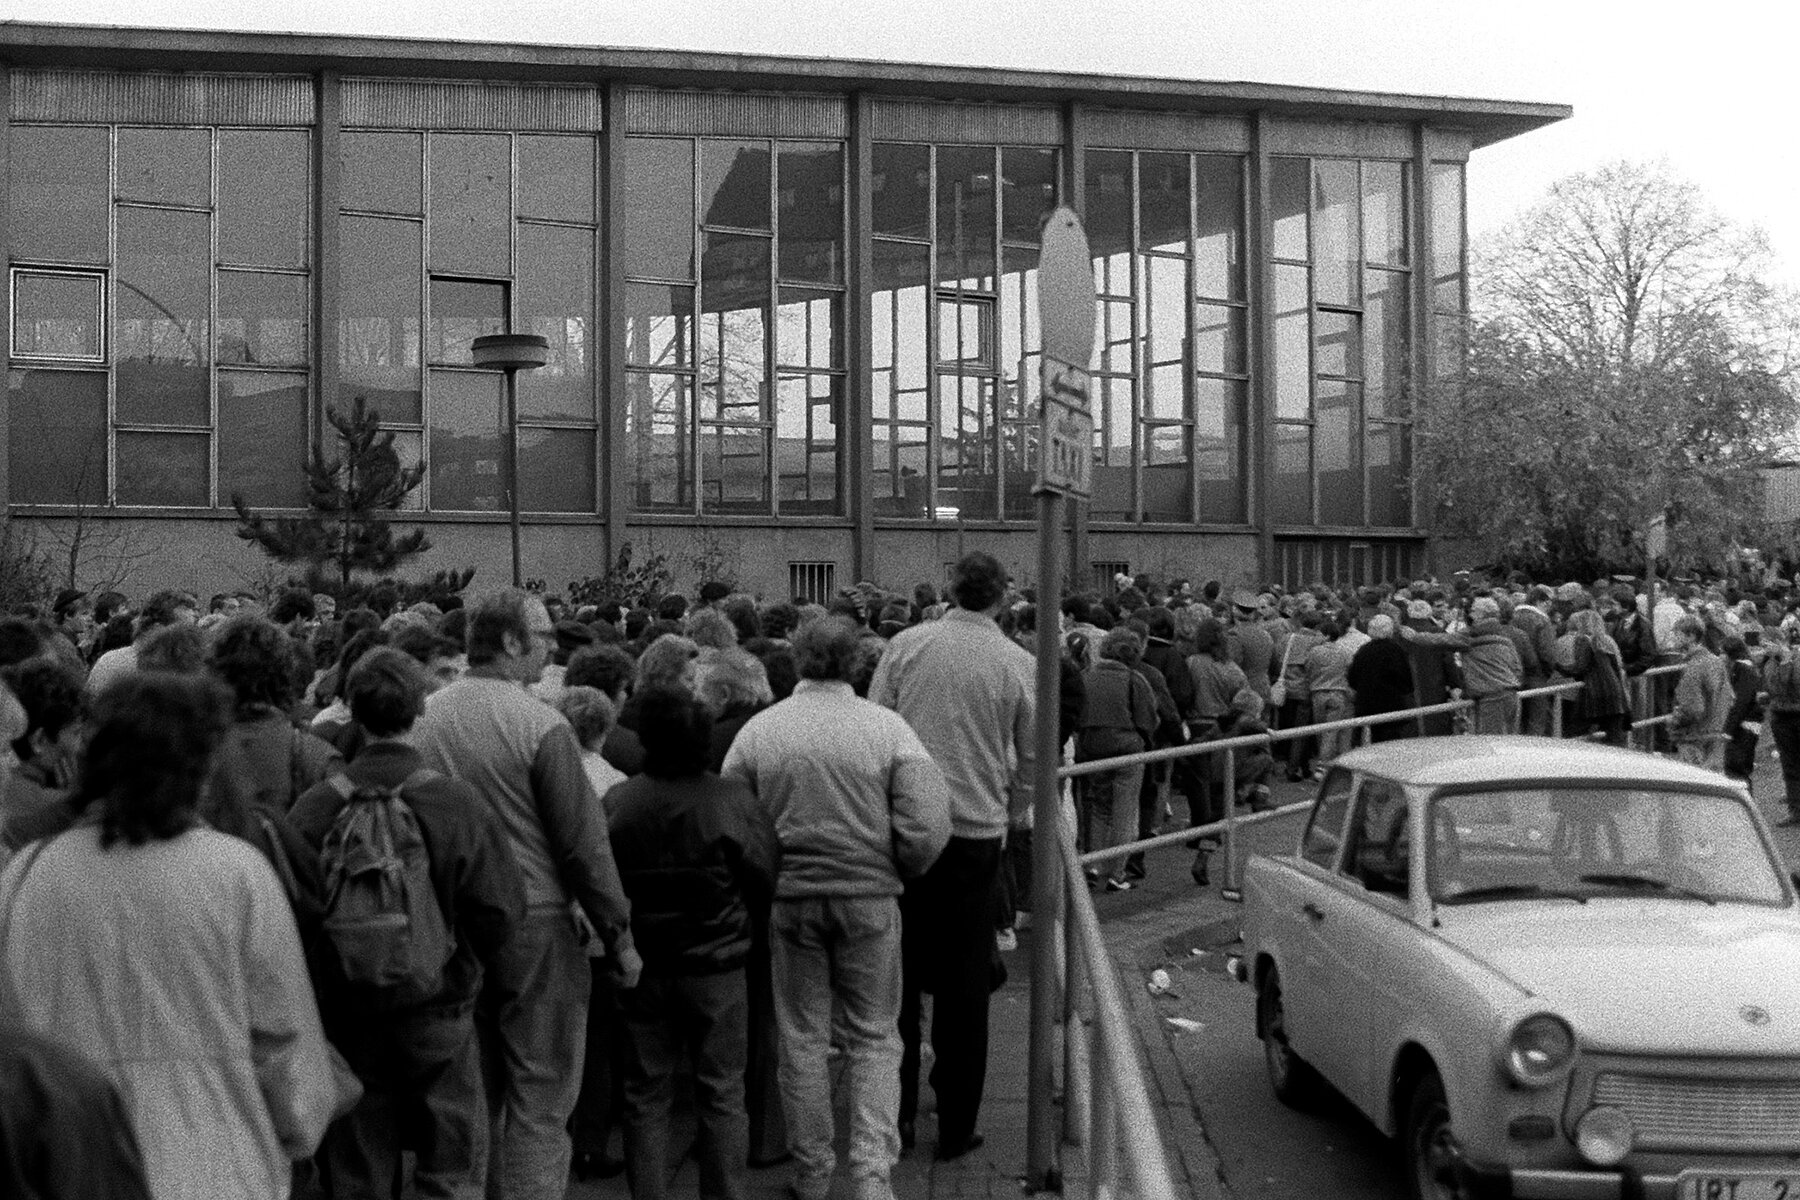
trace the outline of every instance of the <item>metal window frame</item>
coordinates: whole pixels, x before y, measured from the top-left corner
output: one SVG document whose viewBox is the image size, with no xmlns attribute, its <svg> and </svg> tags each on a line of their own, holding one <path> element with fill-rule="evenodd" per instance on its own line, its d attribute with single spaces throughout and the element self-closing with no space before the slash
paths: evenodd
<svg viewBox="0 0 1800 1200">
<path fill-rule="evenodd" d="M 9 270 L 10 322 L 8 342 L 9 360 L 35 366 L 54 365 L 74 367 L 107 366 L 111 347 L 110 328 L 107 320 L 110 268 L 84 268 L 14 264 Z M 98 350 L 93 356 L 31 353 L 21 352 L 18 341 L 20 318 L 19 285 L 25 277 L 92 280 L 96 286 L 94 322 L 98 335 Z"/>
</svg>

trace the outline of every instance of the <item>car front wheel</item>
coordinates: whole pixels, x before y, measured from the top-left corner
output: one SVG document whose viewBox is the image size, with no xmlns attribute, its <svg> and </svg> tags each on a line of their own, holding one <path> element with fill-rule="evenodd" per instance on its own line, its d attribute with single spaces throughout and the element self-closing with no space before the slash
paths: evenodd
<svg viewBox="0 0 1800 1200">
<path fill-rule="evenodd" d="M 1404 1130 L 1404 1146 L 1409 1193 L 1413 1200 L 1461 1200 L 1466 1195 L 1456 1168 L 1460 1155 L 1451 1127 L 1450 1114 L 1441 1078 L 1434 1070 L 1427 1070 L 1413 1087 Z"/>
<path fill-rule="evenodd" d="M 1313 1067 L 1298 1055 L 1289 1044 L 1279 975 L 1271 968 L 1258 994 L 1258 1031 L 1263 1042 L 1266 1068 L 1273 1093 L 1283 1104 L 1298 1110 L 1306 1110 L 1316 1103 L 1322 1082 Z"/>
</svg>

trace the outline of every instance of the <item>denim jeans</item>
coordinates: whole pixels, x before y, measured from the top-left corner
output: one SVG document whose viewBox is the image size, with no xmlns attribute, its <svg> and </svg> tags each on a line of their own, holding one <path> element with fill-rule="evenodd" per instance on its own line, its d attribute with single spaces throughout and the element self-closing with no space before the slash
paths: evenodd
<svg viewBox="0 0 1800 1200">
<path fill-rule="evenodd" d="M 1126 844 L 1137 838 L 1139 797 L 1146 768 L 1139 765 L 1100 772 L 1083 779 L 1083 813 L 1086 832 L 1085 851 L 1093 851 Z M 1125 864 L 1122 858 L 1107 863 L 1108 873 L 1117 878 L 1124 873 Z"/>
<path fill-rule="evenodd" d="M 889 895 L 777 899 L 771 916 L 775 1010 L 780 1042 L 778 1071 L 791 1151 L 796 1159 L 798 1200 L 824 1200 L 835 1167 L 833 1106 L 827 1059 L 832 1040 L 834 1002 L 840 1006 L 850 1130 L 849 1154 L 857 1200 L 891 1200 L 890 1172 L 899 1155 L 898 1113 L 902 1046 L 898 1026 L 901 995 L 901 922 L 898 901 Z M 984 907 L 976 916 L 991 944 L 991 926 Z"/>
<path fill-rule="evenodd" d="M 570 913 L 531 911 L 500 950 L 499 961 L 487 979 L 479 1024 L 492 1118 L 487 1184 L 488 1200 L 533 1200 L 562 1196 L 567 1189 L 572 1145 L 567 1127 L 579 1094 L 591 984 L 589 961 Z"/>
<path fill-rule="evenodd" d="M 1479 734 L 1516 734 L 1520 732 L 1521 702 L 1516 691 L 1509 690 L 1476 697 L 1472 717 L 1472 732 Z"/>
<path fill-rule="evenodd" d="M 1333 722 L 1348 719 L 1353 715 L 1353 699 L 1350 692 L 1338 690 L 1324 690 L 1311 692 L 1310 700 L 1313 723 Z M 1354 746 L 1352 730 L 1339 729 L 1318 734 L 1317 762 L 1321 766 L 1327 765 Z"/>
<path fill-rule="evenodd" d="M 691 1064 L 698 1131 L 699 1196 L 704 1200 L 738 1200 L 744 1194 L 743 1173 L 749 1148 L 744 1088 L 748 1022 L 745 972 L 742 967 L 722 973 L 672 976 L 644 976 L 637 988 L 619 993 L 626 1038 L 625 1073 L 626 1164 L 632 1200 L 664 1200 L 671 1170 L 670 1130 L 676 1072 Z"/>
<path fill-rule="evenodd" d="M 618 1124 L 623 1106 L 624 1038 L 615 986 L 607 959 L 590 959 L 592 984 L 585 1037 L 585 1049 L 578 1100 L 571 1122 L 573 1149 L 577 1153 L 609 1158 L 613 1131 Z"/>
</svg>

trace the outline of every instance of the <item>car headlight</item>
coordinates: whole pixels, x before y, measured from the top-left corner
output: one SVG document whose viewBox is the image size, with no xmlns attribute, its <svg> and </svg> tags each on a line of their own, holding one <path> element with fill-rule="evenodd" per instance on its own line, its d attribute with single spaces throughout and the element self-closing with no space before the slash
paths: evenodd
<svg viewBox="0 0 1800 1200">
<path fill-rule="evenodd" d="M 1615 1165 L 1624 1159 L 1634 1147 L 1635 1133 L 1628 1114 L 1620 1108 L 1602 1105 L 1591 1109 L 1581 1117 L 1576 1126 L 1575 1139 L 1578 1152 L 1590 1164 L 1603 1167 Z"/>
<path fill-rule="evenodd" d="M 1517 1084 L 1527 1087 L 1543 1087 L 1562 1077 L 1572 1066 L 1576 1053 L 1576 1042 L 1571 1026 L 1561 1018 L 1549 1013 L 1538 1013 L 1526 1017 L 1513 1027 L 1505 1045 L 1504 1060 L 1507 1072 Z"/>
</svg>

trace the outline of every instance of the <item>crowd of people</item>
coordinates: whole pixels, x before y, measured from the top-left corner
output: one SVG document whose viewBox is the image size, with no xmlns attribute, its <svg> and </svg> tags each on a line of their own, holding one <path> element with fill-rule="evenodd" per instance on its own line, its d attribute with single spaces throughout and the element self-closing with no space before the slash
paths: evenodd
<svg viewBox="0 0 1800 1200">
<path fill-rule="evenodd" d="M 790 1162 L 798 1200 L 825 1200 L 835 1173 L 833 1061 L 849 1116 L 848 1171 L 858 1200 L 890 1198 L 892 1165 L 917 1143 L 924 1081 L 935 1099 L 934 1155 L 955 1160 L 979 1146 L 990 1002 L 1028 917 L 1034 775 L 1036 626 L 1059 621 L 1059 740 L 1078 762 L 1317 725 L 1316 732 L 1222 754 L 1085 774 L 1073 796 L 1083 848 L 1120 851 L 1089 885 L 1129 891 L 1146 869 L 1127 845 L 1170 822 L 1177 797 L 1192 828 L 1218 820 L 1227 795 L 1252 810 L 1269 806 L 1277 779 L 1317 775 L 1351 744 L 1345 718 L 1372 717 L 1375 740 L 1475 730 L 1623 739 L 1632 719 L 1653 708 L 1674 753 L 1747 780 L 1765 722 L 1781 756 L 1791 823 L 1800 819 L 1800 620 L 1781 583 L 1673 581 L 1652 598 L 1634 579 L 1540 585 L 1520 576 L 1286 591 L 1120 577 L 1106 596 L 1068 595 L 1049 608 L 980 551 L 958 562 L 945 596 L 928 584 L 900 596 L 863 583 L 825 604 L 762 601 L 719 582 L 643 602 L 579 607 L 520 591 L 406 604 L 381 587 L 340 613 L 329 595 L 218 596 L 61 593 L 46 611 L 0 618 L 0 1188 L 44 1197 L 561 1196 L 569 1177 L 624 1172 L 637 1200 L 660 1200 L 689 1147 L 675 1137 L 677 1078 L 691 1079 L 700 1194 L 712 1200 L 743 1196 L 746 1169 Z M 1198 838 L 1192 877 L 1207 886 L 1210 842 Z"/>
</svg>

